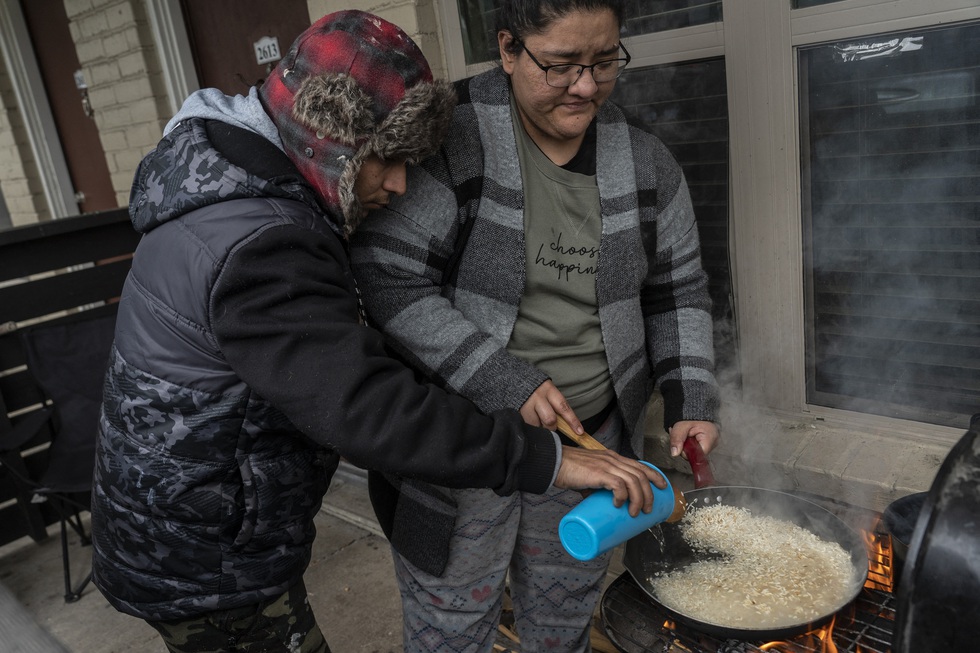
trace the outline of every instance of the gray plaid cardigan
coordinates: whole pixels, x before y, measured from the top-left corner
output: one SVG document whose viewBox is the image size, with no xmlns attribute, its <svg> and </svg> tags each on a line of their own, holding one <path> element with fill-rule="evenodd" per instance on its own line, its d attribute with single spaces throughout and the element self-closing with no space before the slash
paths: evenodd
<svg viewBox="0 0 980 653">
<path fill-rule="evenodd" d="M 526 276 L 521 176 L 510 113 L 508 76 L 499 68 L 458 84 L 460 99 L 449 136 L 440 152 L 409 172 L 408 193 L 365 221 L 354 239 L 354 267 L 368 314 L 397 350 L 428 376 L 471 399 L 486 413 L 504 407 L 519 408 L 547 376 L 505 350 L 515 322 Z M 641 454 L 644 410 L 656 381 L 664 398 L 666 427 L 680 420 L 717 420 L 718 395 L 714 379 L 710 305 L 693 210 L 682 171 L 661 141 L 627 118 L 616 105 L 606 101 L 597 118 L 597 180 L 601 199 L 602 227 L 596 284 L 599 314 L 610 371 L 635 454 Z M 459 259 L 457 277 L 444 289 L 439 286 L 452 255 L 461 226 L 472 219 L 472 231 Z"/>
<path fill-rule="evenodd" d="M 475 402 L 484 411 L 520 407 L 547 377 L 542 371 L 506 352 L 525 284 L 524 202 L 519 164 L 510 110 L 510 90 L 508 76 L 499 68 L 457 83 L 459 101 L 449 133 L 439 153 L 409 170 L 407 193 L 364 221 L 352 240 L 352 262 L 369 318 L 384 332 L 393 350 L 430 378 Z M 598 113 L 596 163 L 602 224 L 596 287 L 599 315 L 608 363 L 633 454 L 642 457 L 644 412 L 656 383 L 664 398 L 666 427 L 680 420 L 716 420 L 719 401 L 713 373 L 712 327 L 706 274 L 701 266 L 698 235 L 688 190 L 680 167 L 661 142 L 608 101 Z M 472 228 L 461 253 L 455 251 L 464 224 Z"/>
</svg>

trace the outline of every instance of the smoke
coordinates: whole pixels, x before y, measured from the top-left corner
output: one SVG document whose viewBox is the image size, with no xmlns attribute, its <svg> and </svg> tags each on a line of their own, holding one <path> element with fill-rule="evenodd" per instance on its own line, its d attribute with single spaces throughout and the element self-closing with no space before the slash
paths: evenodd
<svg viewBox="0 0 980 653">
<path fill-rule="evenodd" d="M 821 74 L 812 70 L 823 61 L 812 56 L 809 119 L 810 201 L 808 287 L 809 365 L 808 401 L 815 404 L 948 426 L 965 426 L 970 412 L 980 403 L 975 371 L 963 362 L 980 359 L 975 317 L 980 314 L 977 233 L 980 146 L 970 144 L 970 123 L 977 124 L 977 69 L 897 73 L 913 68 L 912 57 L 928 56 L 934 33 L 918 51 L 893 52 L 888 66 L 878 61 L 825 64 Z M 862 67 L 850 83 L 846 67 Z"/>
</svg>

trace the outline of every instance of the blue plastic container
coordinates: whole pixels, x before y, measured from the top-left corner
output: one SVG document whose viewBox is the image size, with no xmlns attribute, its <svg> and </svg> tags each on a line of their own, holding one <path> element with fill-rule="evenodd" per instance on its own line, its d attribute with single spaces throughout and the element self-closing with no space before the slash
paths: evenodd
<svg viewBox="0 0 980 653">
<path fill-rule="evenodd" d="M 651 483 L 654 496 L 653 510 L 649 514 L 641 512 L 636 518 L 628 514 L 628 502 L 618 508 L 614 505 L 612 492 L 604 489 L 593 492 L 563 517 L 559 525 L 559 537 L 566 551 L 578 560 L 590 560 L 610 550 L 647 529 L 668 519 L 674 511 L 675 503 L 674 491 L 668 479 L 666 489 L 659 489 Z M 648 466 L 663 474 L 652 464 L 642 461 Z"/>
</svg>

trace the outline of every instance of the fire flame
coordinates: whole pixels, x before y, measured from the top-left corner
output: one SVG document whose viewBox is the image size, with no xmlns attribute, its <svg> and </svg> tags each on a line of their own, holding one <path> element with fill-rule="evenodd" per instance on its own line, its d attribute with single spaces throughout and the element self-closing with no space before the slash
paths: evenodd
<svg viewBox="0 0 980 653">
<path fill-rule="evenodd" d="M 836 615 L 827 625 L 796 639 L 792 642 L 780 641 L 767 642 L 759 648 L 764 651 L 773 651 L 777 653 L 794 653 L 804 651 L 808 652 L 813 651 L 821 653 L 838 653 L 838 649 L 832 639 L 833 628 L 836 619 Z"/>
<path fill-rule="evenodd" d="M 869 551 L 869 573 L 864 587 L 871 589 L 889 592 L 893 591 L 894 584 L 893 549 L 891 535 L 876 533 L 872 531 L 866 531 L 863 535 Z"/>
</svg>

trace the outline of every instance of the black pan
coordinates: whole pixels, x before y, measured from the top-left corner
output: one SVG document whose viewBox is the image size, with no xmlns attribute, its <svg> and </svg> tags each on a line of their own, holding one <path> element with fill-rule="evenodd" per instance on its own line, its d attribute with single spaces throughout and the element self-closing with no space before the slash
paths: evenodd
<svg viewBox="0 0 980 653">
<path fill-rule="evenodd" d="M 850 554 L 852 566 L 851 589 L 846 600 L 819 618 L 781 627 L 739 628 L 717 625 L 671 609 L 661 602 L 651 582 L 652 575 L 677 571 L 710 555 L 694 551 L 684 539 L 677 524 L 662 523 L 629 540 L 625 546 L 624 565 L 640 587 L 671 616 L 699 631 L 719 638 L 759 641 L 789 638 L 809 631 L 828 623 L 834 614 L 854 600 L 861 591 L 868 573 L 868 558 L 867 547 L 861 536 L 832 513 L 809 501 L 787 493 L 759 488 L 735 486 L 714 486 L 683 492 L 690 511 L 700 506 L 720 504 L 751 509 L 753 515 L 766 515 L 796 524 L 812 532 L 823 540 L 836 542 Z M 685 448 L 696 474 L 696 486 L 700 475 L 710 477 L 704 455 L 692 437 Z"/>
</svg>

